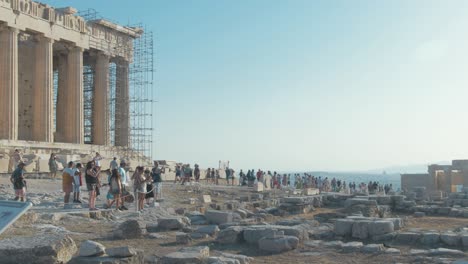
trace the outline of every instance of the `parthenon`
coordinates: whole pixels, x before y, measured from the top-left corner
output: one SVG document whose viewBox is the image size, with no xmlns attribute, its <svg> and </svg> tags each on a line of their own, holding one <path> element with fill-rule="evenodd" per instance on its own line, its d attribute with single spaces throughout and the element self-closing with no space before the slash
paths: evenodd
<svg viewBox="0 0 468 264">
<path fill-rule="evenodd" d="M 91 145 L 111 146 L 109 98 L 110 65 L 115 65 L 115 118 L 113 141 L 114 146 L 130 147 L 130 120 L 129 67 L 133 57 L 133 40 L 144 34 L 142 28 L 122 26 L 103 19 L 86 20 L 76 14 L 76 10 L 70 7 L 56 8 L 40 3 L 27 0 L 0 0 L 0 140 L 12 141 L 21 140 L 53 143 L 58 142 L 77 144 L 84 144 L 84 109 L 85 101 L 83 87 L 83 67 L 88 66 L 94 70 L 92 78 L 94 87 L 92 91 Z M 56 100 L 54 100 L 54 78 L 56 82 Z"/>
</svg>

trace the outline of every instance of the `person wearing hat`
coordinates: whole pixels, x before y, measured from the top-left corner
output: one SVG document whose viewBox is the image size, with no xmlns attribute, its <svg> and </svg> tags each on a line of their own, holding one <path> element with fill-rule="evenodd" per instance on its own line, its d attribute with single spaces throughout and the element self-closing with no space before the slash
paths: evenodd
<svg viewBox="0 0 468 264">
<path fill-rule="evenodd" d="M 10 178 L 11 183 L 12 182 L 15 192 L 15 197 L 15 201 L 21 200 L 19 201 L 23 202 L 25 201 L 26 189 L 26 182 L 24 178 L 24 171 L 25 163 L 21 162 L 20 161 L 16 168 L 13 172 Z"/>
</svg>

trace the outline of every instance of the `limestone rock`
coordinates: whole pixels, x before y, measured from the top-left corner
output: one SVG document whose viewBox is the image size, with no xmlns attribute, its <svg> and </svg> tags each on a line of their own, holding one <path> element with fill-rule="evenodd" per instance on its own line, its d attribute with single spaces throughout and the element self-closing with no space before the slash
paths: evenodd
<svg viewBox="0 0 468 264">
<path fill-rule="evenodd" d="M 160 218 L 157 220 L 158 224 L 158 230 L 162 231 L 173 230 L 181 230 L 185 228 L 190 225 L 190 219 L 186 217 L 177 217 L 173 218 Z"/>
<path fill-rule="evenodd" d="M 227 258 L 221 256 L 219 257 L 208 257 L 206 261 L 207 264 L 240 264 L 240 262 L 239 261 L 235 259 Z"/>
<path fill-rule="evenodd" d="M 261 250 L 273 253 L 278 253 L 291 250 L 297 248 L 298 244 L 299 244 L 299 240 L 297 237 L 291 236 L 281 236 L 279 237 L 265 237 L 259 240 L 258 243 L 260 250 Z"/>
<path fill-rule="evenodd" d="M 423 212 L 416 212 L 413 214 L 415 215 L 413 216 L 418 218 L 426 216 L 427 215 Z"/>
<path fill-rule="evenodd" d="M 133 220 L 128 220 L 121 224 L 119 226 L 117 230 L 114 230 L 114 234 L 123 238 L 133 239 L 134 238 L 142 238 L 146 233 L 146 225 L 143 221 Z"/>
<path fill-rule="evenodd" d="M 347 243 L 343 243 L 341 249 L 342 247 L 343 252 L 348 253 L 360 252 L 362 247 L 363 247 L 363 243 L 361 242 L 349 242 Z"/>
<path fill-rule="evenodd" d="M 425 245 L 432 246 L 440 242 L 440 235 L 439 233 L 431 232 L 429 233 L 424 233 L 422 234 L 420 239 L 421 243 Z"/>
<path fill-rule="evenodd" d="M 362 247 L 362 252 L 365 253 L 372 254 L 381 252 L 385 251 L 383 244 L 369 244 Z"/>
<path fill-rule="evenodd" d="M 400 255 L 401 253 L 401 251 L 399 249 L 395 248 L 388 248 L 385 250 L 385 254 Z"/>
<path fill-rule="evenodd" d="M 435 256 L 443 255 L 458 256 L 462 256 L 466 255 L 462 251 L 458 250 L 443 248 L 436 248 L 438 249 L 433 249 L 429 250 L 429 254 Z"/>
<path fill-rule="evenodd" d="M 341 236 L 350 236 L 352 233 L 352 227 L 354 223 L 354 220 L 348 219 L 339 219 L 335 221 L 335 226 L 334 230 L 336 235 Z"/>
<path fill-rule="evenodd" d="M 203 264 L 209 256 L 209 247 L 193 247 L 183 248 L 177 252 L 175 252 L 165 255 L 161 260 L 161 264 L 188 264 L 186 263 L 195 264 Z"/>
<path fill-rule="evenodd" d="M 449 233 L 444 233 L 440 235 L 440 238 L 443 243 L 449 246 L 453 246 L 455 247 L 461 245 L 461 237 L 458 235 L 459 234 L 447 232 Z"/>
<path fill-rule="evenodd" d="M 176 232 L 176 243 L 181 244 L 190 244 L 192 242 L 192 238 L 191 238 L 190 234 L 185 233 L 181 232 Z"/>
<path fill-rule="evenodd" d="M 368 229 L 369 221 L 355 221 L 352 227 L 352 237 L 354 238 L 363 239 L 367 239 L 368 237 Z"/>
<path fill-rule="evenodd" d="M 216 241 L 221 244 L 233 244 L 241 242 L 243 239 L 243 233 L 244 229 L 242 227 L 238 226 L 233 226 L 225 229 L 219 232 L 217 236 Z"/>
<path fill-rule="evenodd" d="M 373 236 L 376 235 L 381 235 L 394 232 L 394 225 L 393 221 L 385 220 L 381 220 L 379 221 L 374 221 L 369 223 L 369 235 Z"/>
<path fill-rule="evenodd" d="M 88 240 L 86 240 L 81 243 L 79 251 L 79 255 L 80 257 L 84 257 L 99 256 L 104 254 L 105 252 L 105 247 L 101 244 L 97 242 Z"/>
<path fill-rule="evenodd" d="M 410 232 L 400 232 L 396 237 L 396 242 L 402 244 L 413 244 L 417 241 L 418 241 L 422 234 Z"/>
<path fill-rule="evenodd" d="M 234 214 L 231 212 L 217 211 L 213 210 L 209 210 L 205 212 L 205 217 L 209 223 L 214 224 L 218 224 L 216 225 L 233 222 L 234 218 Z"/>
<path fill-rule="evenodd" d="M 196 231 L 196 233 L 199 233 L 206 234 L 213 237 L 214 236 L 216 236 L 220 230 L 218 226 L 216 225 L 208 225 L 210 226 L 205 226 L 199 227 Z"/>
<path fill-rule="evenodd" d="M 248 243 L 254 244 L 258 243 L 259 240 L 265 237 L 268 237 L 273 236 L 277 234 L 278 230 L 267 226 L 252 226 L 254 227 L 249 227 L 245 228 L 243 232 L 243 236 L 244 240 Z"/>
<path fill-rule="evenodd" d="M 57 234 L 45 235 L 29 237 L 18 237 L 0 240 L 0 259 L 2 263 L 9 264 L 25 263 L 32 264 L 46 263 L 50 264 L 67 263 L 72 257 L 76 253 L 77 249 L 75 242 L 68 236 Z"/>
<path fill-rule="evenodd" d="M 145 257 L 143 251 L 139 251 L 137 250 L 135 255 L 128 257 L 122 258 L 106 256 L 90 257 L 75 257 L 67 264 L 129 264 L 154 263 L 158 263 L 153 261 L 152 262 L 148 261 L 145 260 Z"/>
<path fill-rule="evenodd" d="M 133 256 L 137 254 L 137 251 L 133 248 L 128 246 L 124 246 L 122 247 L 118 247 L 106 249 L 106 254 L 111 257 L 120 258 L 124 258 Z"/>
<path fill-rule="evenodd" d="M 227 258 L 234 259 L 238 260 L 240 264 L 249 264 L 252 260 L 253 262 L 253 258 L 244 255 L 232 254 L 228 253 L 220 252 L 220 255 L 223 257 Z"/>
</svg>

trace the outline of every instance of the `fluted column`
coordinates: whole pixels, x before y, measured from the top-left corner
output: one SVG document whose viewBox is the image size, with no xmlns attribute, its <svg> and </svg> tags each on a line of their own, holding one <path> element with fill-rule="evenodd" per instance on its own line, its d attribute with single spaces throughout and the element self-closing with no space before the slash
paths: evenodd
<svg viewBox="0 0 468 264">
<path fill-rule="evenodd" d="M 110 140 L 109 139 L 110 135 L 109 133 L 110 129 L 109 112 L 109 56 L 101 53 L 97 55 L 96 60 L 95 67 L 94 84 L 93 105 L 92 130 L 92 134 L 93 144 L 102 145 L 109 145 Z"/>
<path fill-rule="evenodd" d="M 18 136 L 18 35 L 19 31 L 16 29 L 8 27 L 0 28 L 0 111 L 0 139 L 17 140 Z"/>
<path fill-rule="evenodd" d="M 36 57 L 35 60 L 34 93 L 33 104 L 34 111 L 33 112 L 33 131 L 32 136 L 35 141 L 53 142 L 53 40 L 42 36 L 38 36 L 35 52 Z"/>
<path fill-rule="evenodd" d="M 55 142 L 65 142 L 65 134 L 67 118 L 67 113 L 68 109 L 67 106 L 67 93 L 68 95 L 67 88 L 67 56 L 64 54 L 59 54 L 57 62 L 58 78 L 57 103 L 56 101 L 56 123 Z"/>
<path fill-rule="evenodd" d="M 124 60 L 119 60 L 116 64 L 116 90 L 115 97 L 116 95 L 115 108 L 115 146 L 129 147 L 130 133 L 130 118 L 129 111 L 130 113 L 129 100 L 129 62 Z"/>
<path fill-rule="evenodd" d="M 79 47 L 74 47 L 69 50 L 67 58 L 67 82 L 66 95 L 67 99 L 66 101 L 68 111 L 66 113 L 67 118 L 65 128 L 65 141 L 69 143 L 83 144 L 84 140 L 84 117 L 83 84 L 83 49 Z"/>
</svg>

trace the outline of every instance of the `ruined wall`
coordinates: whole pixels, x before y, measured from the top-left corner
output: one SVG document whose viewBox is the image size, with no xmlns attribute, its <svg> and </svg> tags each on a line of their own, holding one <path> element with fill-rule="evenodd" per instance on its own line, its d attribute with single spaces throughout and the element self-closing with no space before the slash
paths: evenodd
<svg viewBox="0 0 468 264">
<path fill-rule="evenodd" d="M 401 174 L 401 184 L 402 190 L 410 190 L 414 187 L 426 187 L 426 190 L 430 191 L 434 191 L 435 187 L 431 176 L 427 173 L 423 174 Z"/>
<path fill-rule="evenodd" d="M 20 140 L 31 140 L 32 136 L 33 116 L 33 92 L 35 64 L 35 43 L 30 36 L 20 36 L 19 40 L 18 59 L 18 113 L 18 121 L 19 125 L 18 130 L 19 131 L 18 138 Z"/>
</svg>

